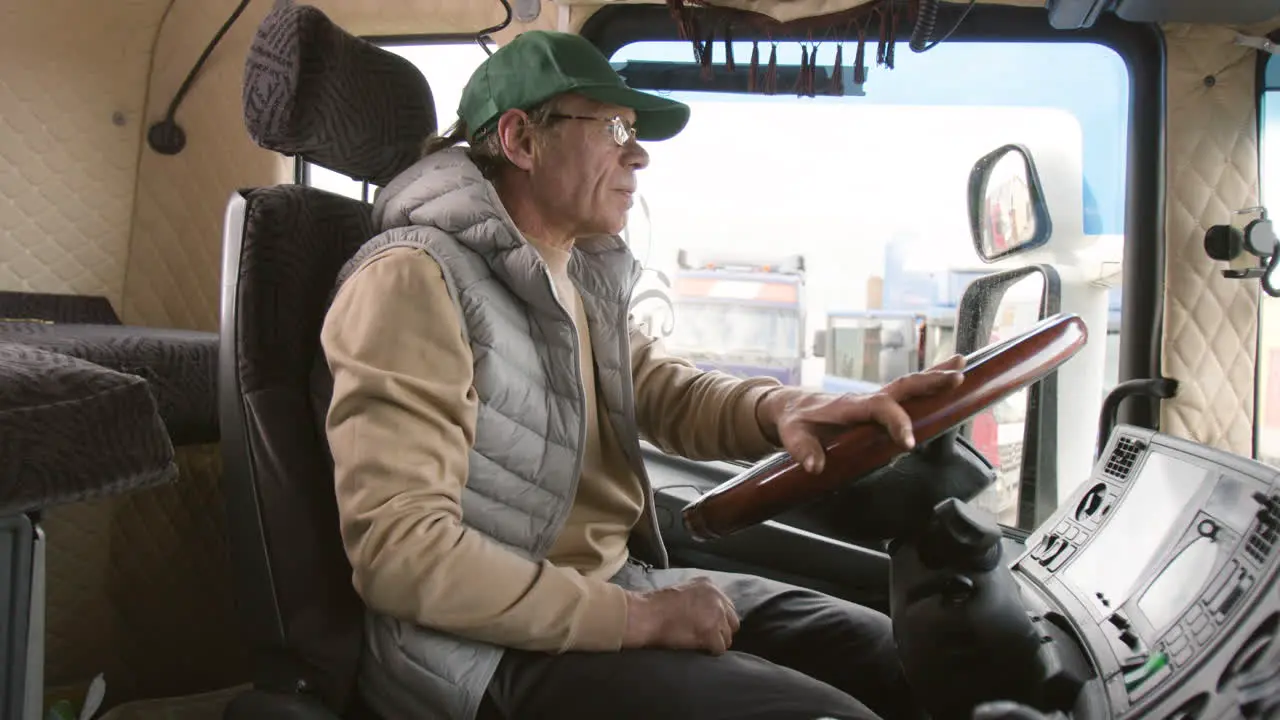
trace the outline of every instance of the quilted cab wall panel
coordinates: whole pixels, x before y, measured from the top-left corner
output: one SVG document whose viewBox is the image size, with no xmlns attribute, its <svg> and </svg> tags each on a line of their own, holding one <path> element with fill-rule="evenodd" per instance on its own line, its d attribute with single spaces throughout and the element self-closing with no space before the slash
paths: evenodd
<svg viewBox="0 0 1280 720">
<path fill-rule="evenodd" d="M 237 187 L 291 181 L 290 167 L 276 155 L 255 148 L 244 127 L 240 105 L 240 87 L 249 40 L 272 3 L 251 2 L 208 58 L 175 115 L 187 138 L 186 147 L 177 155 L 162 155 L 145 146 L 140 159 L 137 183 L 137 200 L 122 315 L 125 323 L 210 331 L 218 328 L 219 280 L 223 216 L 229 196 Z M 158 39 L 146 111 L 149 124 L 163 118 L 169 103 L 201 53 L 238 4 L 237 0 L 176 2 Z"/>
<path fill-rule="evenodd" d="M 217 329 L 223 215 L 229 195 L 238 188 L 292 181 L 292 161 L 256 147 L 245 130 L 240 104 L 244 62 L 252 36 L 272 3 L 251 3 L 211 55 L 176 115 L 187 134 L 187 147 L 177 156 L 164 156 L 144 148 L 139 167 L 137 204 L 122 315 L 127 323 L 211 331 Z M 503 15 L 499 3 L 461 3 L 444 0 L 317 0 L 312 2 L 348 31 L 359 35 L 465 32 L 497 23 Z M 236 0 L 205 0 L 176 3 L 159 39 L 146 116 L 151 121 L 159 119 L 190 68 L 210 39 L 238 4 Z M 557 12 L 548 0 L 535 24 L 515 23 L 498 37 L 499 42 L 532 27 L 554 28 Z"/>
<path fill-rule="evenodd" d="M 72 0 L 12 1 L 0 4 L 0 289 L 7 290 L 106 296 L 119 311 L 127 257 L 150 52 L 168 0 L 116 0 L 101 3 Z"/>
<path fill-rule="evenodd" d="M 1256 283 L 1227 280 L 1220 275 L 1221 265 L 1209 260 L 1203 249 L 1204 233 L 1209 226 L 1229 222 L 1234 211 L 1258 204 L 1258 145 L 1255 102 L 1255 51 L 1234 45 L 1235 32 L 1229 29 L 1172 25 L 1165 28 L 1168 53 L 1168 86 L 1166 231 L 1167 235 L 1164 301 L 1163 375 L 1181 380 L 1179 397 L 1163 403 L 1160 423 L 1163 431 L 1250 457 L 1253 449 L 1254 383 L 1259 289 Z"/>
</svg>

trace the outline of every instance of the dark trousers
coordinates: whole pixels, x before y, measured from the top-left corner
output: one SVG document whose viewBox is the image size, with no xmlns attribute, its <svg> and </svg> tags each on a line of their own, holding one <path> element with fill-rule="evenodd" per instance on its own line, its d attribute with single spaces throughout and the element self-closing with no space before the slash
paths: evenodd
<svg viewBox="0 0 1280 720">
<path fill-rule="evenodd" d="M 684 569 L 650 570 L 629 563 L 612 581 L 639 591 L 672 585 L 700 574 L 709 577 L 734 601 L 742 623 L 729 653 L 716 657 L 704 653 L 650 649 L 603 653 L 567 653 L 558 655 L 510 650 L 505 653 L 480 711 L 481 720 L 720 720 L 917 719 L 925 716 L 911 698 L 896 652 L 889 619 L 881 613 L 813 591 L 747 575 Z"/>
</svg>

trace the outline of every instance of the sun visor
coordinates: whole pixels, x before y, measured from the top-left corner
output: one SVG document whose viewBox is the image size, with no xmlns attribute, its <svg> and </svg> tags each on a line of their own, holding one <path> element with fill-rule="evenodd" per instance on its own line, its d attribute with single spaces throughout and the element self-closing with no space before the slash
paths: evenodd
<svg viewBox="0 0 1280 720">
<path fill-rule="evenodd" d="M 1056 29 L 1070 30 L 1091 27 L 1103 12 L 1110 12 L 1127 21 L 1143 23 L 1181 23 L 1227 25 L 1242 25 L 1256 23 L 1280 15 L 1280 0 L 1050 0 L 1047 4 L 1051 23 Z"/>
</svg>

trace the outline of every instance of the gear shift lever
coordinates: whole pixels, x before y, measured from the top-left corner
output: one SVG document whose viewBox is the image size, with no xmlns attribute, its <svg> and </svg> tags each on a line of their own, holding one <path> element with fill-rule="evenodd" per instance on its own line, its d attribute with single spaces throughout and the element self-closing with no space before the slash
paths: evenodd
<svg viewBox="0 0 1280 720">
<path fill-rule="evenodd" d="M 979 514 L 973 507 L 953 498 L 940 503 L 935 507 L 933 517 L 922 535 L 919 550 L 922 563 L 932 568 L 948 567 L 961 571 L 989 571 L 994 567 L 1001 554 L 998 546 L 1001 536 L 998 526 Z"/>
<path fill-rule="evenodd" d="M 976 706 L 989 701 L 1013 701 L 1030 705 L 1037 704 L 1046 668 L 1040 656 L 1041 635 L 1022 606 L 1016 583 L 1002 559 L 1001 531 L 991 518 L 954 497 L 936 504 L 929 520 L 915 537 L 895 539 L 889 546 L 892 578 L 891 615 L 900 656 L 909 681 L 934 720 L 969 720 Z"/>
</svg>

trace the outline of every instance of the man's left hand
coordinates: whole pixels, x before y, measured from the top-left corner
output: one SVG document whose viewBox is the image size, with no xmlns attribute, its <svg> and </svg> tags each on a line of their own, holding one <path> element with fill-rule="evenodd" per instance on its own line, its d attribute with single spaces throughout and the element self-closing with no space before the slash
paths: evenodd
<svg viewBox="0 0 1280 720">
<path fill-rule="evenodd" d="M 785 387 L 767 394 L 756 409 L 762 427 L 771 440 L 780 445 L 811 474 L 821 473 L 825 466 L 824 446 L 851 425 L 872 421 L 884 426 L 903 449 L 910 450 L 915 444 L 910 417 L 899 403 L 910 398 L 931 395 L 957 387 L 963 380 L 964 358 L 958 354 L 928 370 L 902 376 L 885 385 L 879 392 L 867 395 L 821 393 Z"/>
</svg>

